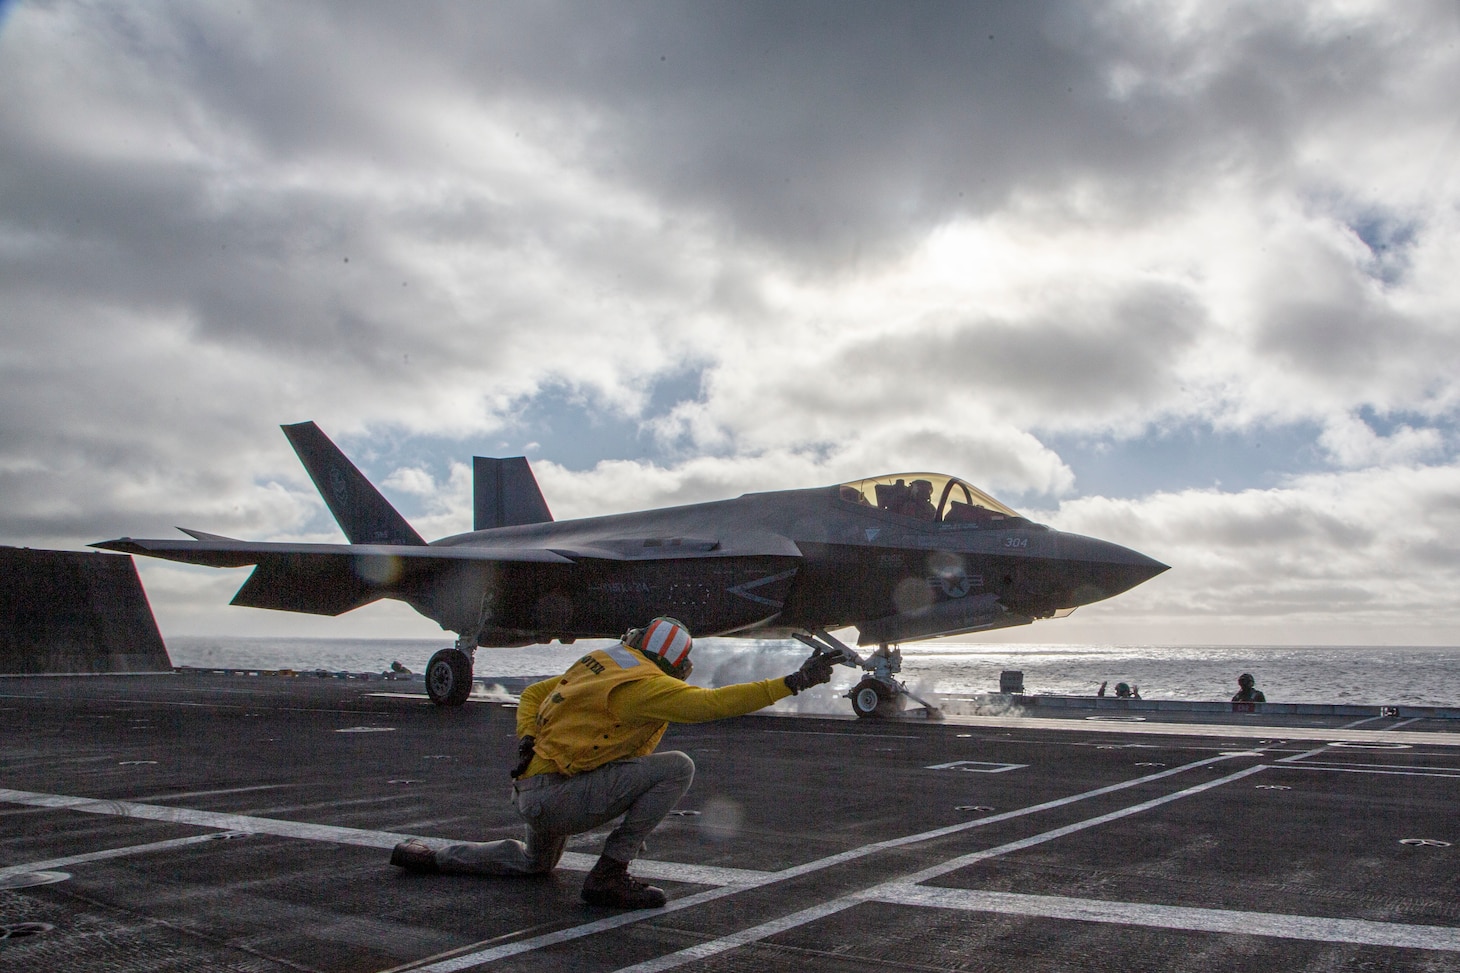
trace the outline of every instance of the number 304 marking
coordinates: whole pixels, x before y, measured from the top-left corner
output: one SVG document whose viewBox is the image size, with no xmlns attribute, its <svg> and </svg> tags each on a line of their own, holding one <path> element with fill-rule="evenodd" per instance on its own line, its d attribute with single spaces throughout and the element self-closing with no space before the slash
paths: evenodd
<svg viewBox="0 0 1460 973">
<path fill-rule="evenodd" d="M 1009 548 L 1027 548 L 1028 544 L 1028 538 L 1016 537 L 1008 537 L 1004 539 L 1004 547 Z"/>
</svg>

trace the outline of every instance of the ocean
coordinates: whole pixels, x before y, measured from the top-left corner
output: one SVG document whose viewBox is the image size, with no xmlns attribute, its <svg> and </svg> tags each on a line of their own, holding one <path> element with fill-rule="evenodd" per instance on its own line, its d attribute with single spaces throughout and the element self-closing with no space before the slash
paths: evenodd
<svg viewBox="0 0 1460 973">
<path fill-rule="evenodd" d="M 1112 695 L 1117 682 L 1128 682 L 1146 699 L 1226 700 L 1235 692 L 1237 675 L 1250 672 L 1270 702 L 1460 706 L 1460 646 L 1234 646 L 1090 645 L 935 642 L 904 645 L 902 679 L 912 691 L 928 699 L 998 691 L 1001 670 L 1022 670 L 1025 690 L 1029 694 L 1093 695 L 1103 681 Z M 433 652 L 450 644 L 447 640 L 286 638 L 175 636 L 166 640 L 173 663 L 180 666 L 315 670 L 379 673 L 396 660 L 419 674 Z M 693 684 L 715 686 L 785 674 L 798 666 L 808 651 L 797 642 L 705 639 L 695 642 Z M 477 677 L 551 675 L 562 671 L 589 648 L 606 643 L 585 640 L 569 646 L 555 644 L 517 649 L 478 649 L 475 668 Z M 825 702 L 857 681 L 853 670 L 839 668 L 829 690 L 818 690 L 816 698 Z M 800 708 L 810 711 L 812 700 L 803 700 Z"/>
</svg>

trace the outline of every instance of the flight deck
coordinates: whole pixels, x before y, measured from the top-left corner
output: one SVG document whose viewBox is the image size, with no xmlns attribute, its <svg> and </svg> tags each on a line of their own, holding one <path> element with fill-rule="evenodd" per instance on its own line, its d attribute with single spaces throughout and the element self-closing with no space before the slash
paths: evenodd
<svg viewBox="0 0 1460 973">
<path fill-rule="evenodd" d="M 1460 721 L 1423 716 L 1086 710 L 902 720 L 758 716 L 670 729 L 661 748 L 686 750 L 697 763 L 696 783 L 632 869 L 670 894 L 666 909 L 623 913 L 584 905 L 577 893 L 605 833 L 577 836 L 557 873 L 529 880 L 410 874 L 388 865 L 389 848 L 408 835 L 436 841 L 517 837 L 521 826 L 507 800 L 515 711 L 501 699 L 438 708 L 416 683 L 268 676 L 165 675 L 0 679 L 0 970 L 446 971 L 857 970 L 1460 970 Z"/>
</svg>

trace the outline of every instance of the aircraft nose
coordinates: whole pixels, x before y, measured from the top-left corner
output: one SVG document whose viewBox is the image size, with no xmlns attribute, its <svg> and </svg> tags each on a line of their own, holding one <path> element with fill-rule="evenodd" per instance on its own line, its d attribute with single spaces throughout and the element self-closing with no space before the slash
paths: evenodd
<svg viewBox="0 0 1460 973">
<path fill-rule="evenodd" d="M 1080 535 L 1066 534 L 1061 537 L 1061 558 L 1073 566 L 1078 565 L 1079 582 L 1072 593 L 1080 605 L 1110 597 L 1130 589 L 1168 570 L 1169 566 L 1132 549 L 1110 542 Z"/>
</svg>

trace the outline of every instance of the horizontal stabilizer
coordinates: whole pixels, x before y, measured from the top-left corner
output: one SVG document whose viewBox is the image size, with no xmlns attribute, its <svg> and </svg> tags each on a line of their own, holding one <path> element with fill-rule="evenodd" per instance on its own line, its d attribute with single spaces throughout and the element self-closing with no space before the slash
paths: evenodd
<svg viewBox="0 0 1460 973">
<path fill-rule="evenodd" d="M 339 525 L 352 544 L 421 545 L 426 543 L 314 422 L 310 421 L 281 427 Z"/>
<path fill-rule="evenodd" d="M 526 457 L 492 458 L 474 457 L 474 530 L 553 522 L 552 517 Z"/>
<path fill-rule="evenodd" d="M 198 541 L 209 541 L 231 543 L 247 543 L 238 539 L 225 536 L 183 527 L 176 528 Z"/>
</svg>

